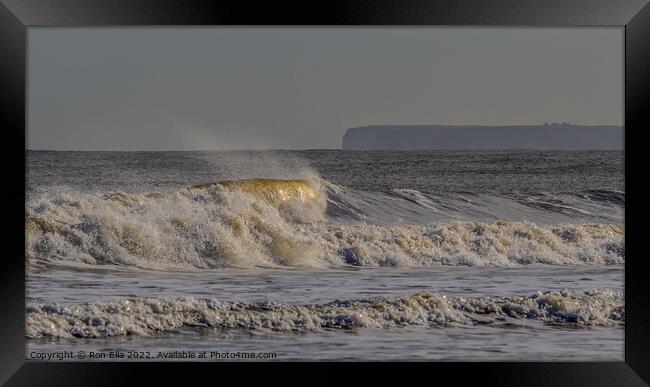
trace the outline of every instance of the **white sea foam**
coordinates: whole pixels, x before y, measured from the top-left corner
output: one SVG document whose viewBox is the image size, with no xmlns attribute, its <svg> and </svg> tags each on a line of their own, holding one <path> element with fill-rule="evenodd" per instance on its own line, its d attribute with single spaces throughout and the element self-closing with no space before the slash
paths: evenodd
<svg viewBox="0 0 650 387">
<path fill-rule="evenodd" d="M 513 266 L 527 264 L 583 265 L 620 264 L 624 262 L 624 226 L 616 224 L 574 223 L 545 226 L 527 222 L 494 221 L 490 222 L 460 221 L 435 222 L 428 225 L 378 224 L 344 220 L 328 216 L 328 207 L 333 207 L 331 195 L 342 195 L 346 190 L 317 179 L 302 181 L 263 181 L 258 188 L 256 181 L 182 189 L 174 192 L 141 194 L 83 194 L 62 190 L 43 193 L 29 201 L 26 215 L 27 257 L 34 261 L 78 262 L 90 264 L 108 264 L 131 265 L 147 268 L 193 267 L 198 268 L 276 266 L 298 266 L 325 267 L 347 265 L 378 266 L 431 266 L 436 265 Z M 396 211 L 392 207 L 375 211 Z"/>
<path fill-rule="evenodd" d="M 134 298 L 103 302 L 90 302 L 73 305 L 28 305 L 26 317 L 26 335 L 30 338 L 57 337 L 103 337 L 133 335 L 153 335 L 160 332 L 174 331 L 188 327 L 203 327 L 225 329 L 289 331 L 298 332 L 313 331 L 325 328 L 346 329 L 371 327 L 376 328 L 415 325 L 429 325 L 433 327 L 458 326 L 470 326 L 480 324 L 498 324 L 508 319 L 532 321 L 576 327 L 617 326 L 624 324 L 625 315 L 623 293 L 610 290 L 593 290 L 580 292 L 566 291 L 539 293 L 526 297 L 452 298 L 438 294 L 423 292 L 400 298 L 379 298 L 339 301 L 314 305 L 297 305 L 263 302 L 254 303 L 240 302 L 227 302 L 210 299 L 180 298 Z"/>
</svg>

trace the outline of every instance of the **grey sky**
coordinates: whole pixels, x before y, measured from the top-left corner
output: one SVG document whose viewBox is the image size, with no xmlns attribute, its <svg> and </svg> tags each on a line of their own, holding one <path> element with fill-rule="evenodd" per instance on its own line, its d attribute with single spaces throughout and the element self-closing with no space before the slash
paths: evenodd
<svg viewBox="0 0 650 387">
<path fill-rule="evenodd" d="M 617 28 L 238 28 L 36 28 L 28 30 L 28 119 L 27 142 L 29 149 L 86 150 L 139 150 L 340 148 L 343 132 L 350 127 L 375 124 L 539 124 L 550 121 L 589 124 L 623 124 L 623 29 Z"/>
</svg>

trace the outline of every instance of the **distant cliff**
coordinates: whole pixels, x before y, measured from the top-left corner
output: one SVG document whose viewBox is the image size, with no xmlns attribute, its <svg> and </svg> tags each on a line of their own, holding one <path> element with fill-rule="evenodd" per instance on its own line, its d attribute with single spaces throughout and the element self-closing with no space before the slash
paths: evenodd
<svg viewBox="0 0 650 387">
<path fill-rule="evenodd" d="M 538 125 L 498 126 L 440 125 L 398 125 L 357 127 L 348 129 L 344 135 L 342 146 L 344 150 L 433 150 L 524 149 L 573 150 L 588 150 L 623 149 L 624 139 L 624 131 L 622 126 L 588 126 L 559 123 Z"/>
</svg>

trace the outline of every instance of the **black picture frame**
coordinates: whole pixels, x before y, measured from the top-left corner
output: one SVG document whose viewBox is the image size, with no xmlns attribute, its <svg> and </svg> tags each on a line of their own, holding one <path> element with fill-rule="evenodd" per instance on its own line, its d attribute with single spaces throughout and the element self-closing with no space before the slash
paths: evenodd
<svg viewBox="0 0 650 387">
<path fill-rule="evenodd" d="M 134 381 L 134 374 L 144 372 L 151 382 L 154 376 L 169 383 L 179 380 L 187 383 L 187 376 L 203 374 L 218 384 L 226 374 L 247 378 L 257 375 L 268 380 L 281 381 L 294 371 L 296 365 L 272 363 L 243 364 L 239 363 L 166 363 L 162 368 L 152 363 L 62 363 L 25 361 L 25 279 L 24 238 L 27 28 L 34 26 L 227 25 L 447 25 L 462 26 L 620 26 L 625 28 L 625 220 L 626 234 L 625 299 L 626 309 L 624 362 L 575 363 L 557 362 L 528 363 L 524 362 L 460 363 L 436 362 L 400 365 L 403 372 L 391 372 L 385 363 L 336 364 L 369 380 L 409 374 L 417 369 L 432 377 L 446 374 L 463 382 L 506 385 L 644 385 L 650 381 L 650 313 L 649 284 L 644 241 L 648 228 L 650 193 L 644 181 L 650 102 L 650 7 L 647 0 L 386 0 L 326 1 L 291 3 L 230 1 L 119 0 L 0 0 L 0 121 L 3 131 L 2 166 L 5 171 L 0 196 L 3 230 L 1 278 L 0 381 L 12 385 L 117 385 Z M 307 382 L 324 381 L 328 377 L 317 363 L 304 363 L 300 366 L 314 372 Z M 245 372 L 250 367 L 260 367 L 260 372 Z"/>
</svg>

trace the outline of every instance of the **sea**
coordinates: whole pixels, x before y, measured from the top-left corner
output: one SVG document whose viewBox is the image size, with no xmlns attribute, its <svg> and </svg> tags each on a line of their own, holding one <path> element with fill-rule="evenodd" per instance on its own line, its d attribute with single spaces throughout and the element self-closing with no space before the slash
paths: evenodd
<svg viewBox="0 0 650 387">
<path fill-rule="evenodd" d="M 27 151 L 25 221 L 26 243 L 26 360 L 119 361 L 623 361 L 625 312 L 624 297 L 624 151 L 414 151 L 272 150 L 267 151 L 119 152 Z"/>
</svg>

